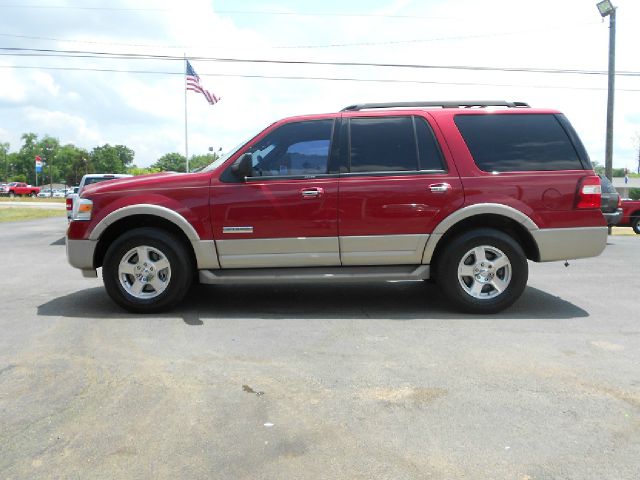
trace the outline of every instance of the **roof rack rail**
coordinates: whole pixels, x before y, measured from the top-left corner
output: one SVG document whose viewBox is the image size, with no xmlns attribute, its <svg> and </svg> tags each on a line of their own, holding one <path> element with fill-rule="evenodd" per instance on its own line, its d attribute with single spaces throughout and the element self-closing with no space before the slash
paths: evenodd
<svg viewBox="0 0 640 480">
<path fill-rule="evenodd" d="M 351 105 L 344 108 L 340 111 L 357 111 L 367 109 L 390 108 L 412 108 L 429 107 L 452 108 L 492 107 L 499 106 L 513 108 L 527 108 L 531 106 L 524 102 L 512 102 L 497 100 L 486 101 L 452 101 L 402 102 L 380 103 L 368 103 Z"/>
</svg>

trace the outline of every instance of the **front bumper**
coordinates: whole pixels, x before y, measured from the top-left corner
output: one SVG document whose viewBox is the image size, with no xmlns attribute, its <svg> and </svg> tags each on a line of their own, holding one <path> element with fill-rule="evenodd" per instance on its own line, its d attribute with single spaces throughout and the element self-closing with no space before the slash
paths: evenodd
<svg viewBox="0 0 640 480">
<path fill-rule="evenodd" d="M 83 277 L 96 277 L 97 275 L 94 265 L 94 255 L 97 241 L 91 240 L 72 240 L 67 237 L 66 240 L 66 253 L 69 264 L 74 267 L 82 270 Z"/>
</svg>

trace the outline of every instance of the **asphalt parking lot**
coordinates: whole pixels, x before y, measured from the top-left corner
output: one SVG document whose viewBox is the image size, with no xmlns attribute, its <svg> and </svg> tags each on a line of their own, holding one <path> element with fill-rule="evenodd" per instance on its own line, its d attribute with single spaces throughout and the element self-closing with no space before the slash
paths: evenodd
<svg viewBox="0 0 640 480">
<path fill-rule="evenodd" d="M 531 264 L 529 287 L 512 309 L 488 318 L 451 312 L 434 286 L 416 282 L 341 285 L 197 286 L 176 312 L 157 316 L 137 316 L 120 311 L 106 296 L 100 279 L 85 279 L 66 263 L 64 242 L 65 218 L 0 225 L 0 479 L 66 478 L 313 479 L 636 479 L 640 477 L 640 276 L 640 236 L 611 237 L 603 256 L 570 263 Z"/>
</svg>

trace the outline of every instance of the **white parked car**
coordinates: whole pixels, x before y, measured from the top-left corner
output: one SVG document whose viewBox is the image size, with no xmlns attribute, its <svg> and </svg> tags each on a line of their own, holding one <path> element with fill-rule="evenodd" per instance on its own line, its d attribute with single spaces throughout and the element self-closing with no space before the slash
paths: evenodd
<svg viewBox="0 0 640 480">
<path fill-rule="evenodd" d="M 66 194 L 66 207 L 68 220 L 70 220 L 76 207 L 77 201 L 85 186 L 95 183 L 121 178 L 130 177 L 134 175 L 126 174 L 87 174 L 82 177 L 79 186 L 73 188 L 77 188 L 77 192 Z"/>
</svg>

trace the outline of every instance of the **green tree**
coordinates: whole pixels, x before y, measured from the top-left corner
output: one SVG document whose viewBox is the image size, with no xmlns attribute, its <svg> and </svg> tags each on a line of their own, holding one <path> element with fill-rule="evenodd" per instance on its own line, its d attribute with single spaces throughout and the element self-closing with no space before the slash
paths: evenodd
<svg viewBox="0 0 640 480">
<path fill-rule="evenodd" d="M 205 155 L 193 155 L 190 159 L 190 166 L 189 164 L 190 171 L 197 171 L 205 167 L 220 157 L 215 153 L 210 153 Z"/>
<path fill-rule="evenodd" d="M 2 170 L 3 174 L 1 178 L 6 181 L 7 181 L 9 175 L 8 170 L 9 162 L 8 164 L 8 159 L 10 144 L 7 142 L 2 142 L 0 145 L 0 152 L 1 156 L 0 161 L 2 161 Z"/>
<path fill-rule="evenodd" d="M 156 169 L 159 171 L 163 171 L 186 172 L 186 160 L 184 156 L 176 152 L 172 152 L 164 155 L 157 160 L 151 167 Z"/>
<path fill-rule="evenodd" d="M 86 150 L 79 148 L 72 144 L 66 144 L 68 145 L 61 146 L 57 153 L 56 158 L 61 177 L 64 178 L 66 184 L 71 185 L 77 185 L 84 174 L 88 172 L 88 162 L 89 154 Z"/>
<path fill-rule="evenodd" d="M 604 165 L 602 165 L 597 161 L 594 160 L 591 162 L 594 170 L 598 175 L 604 175 L 605 173 L 605 169 Z"/>
<path fill-rule="evenodd" d="M 186 172 L 186 163 L 185 156 L 177 152 L 173 152 L 164 155 L 157 160 L 151 167 L 156 169 L 159 171 L 163 171 Z M 219 157 L 216 153 L 210 153 L 205 155 L 194 155 L 190 157 L 189 166 L 190 171 L 196 171 L 208 165 Z"/>
<path fill-rule="evenodd" d="M 39 148 L 37 144 L 38 140 L 37 134 L 33 133 L 26 133 L 21 136 L 22 144 L 13 162 L 12 175 L 13 178 L 18 175 L 24 176 L 25 180 L 24 181 L 31 184 L 35 184 L 35 156 L 39 154 Z"/>
<path fill-rule="evenodd" d="M 631 188 L 629 191 L 629 197 L 634 200 L 640 200 L 640 188 Z"/>
<path fill-rule="evenodd" d="M 132 164 L 134 157 L 134 151 L 122 145 L 113 146 L 106 144 L 94 148 L 89 155 L 90 166 L 93 171 L 89 173 L 126 173 L 128 166 Z"/>
<path fill-rule="evenodd" d="M 127 173 L 136 176 L 157 173 L 161 171 L 156 168 L 152 167 L 138 167 L 135 165 L 133 165 L 127 169 Z"/>
<path fill-rule="evenodd" d="M 135 152 L 127 147 L 123 145 L 116 145 L 115 148 L 117 152 L 119 158 L 125 168 L 125 169 L 132 165 L 133 165 L 133 161 L 135 156 Z"/>
<path fill-rule="evenodd" d="M 61 172 L 60 163 L 58 159 L 58 152 L 60 148 L 59 139 L 46 135 L 36 143 L 39 153 L 38 153 L 44 161 L 41 179 L 42 180 L 41 184 L 48 183 L 60 183 L 65 181 Z M 33 158 L 32 160 L 32 170 L 34 167 Z"/>
</svg>

